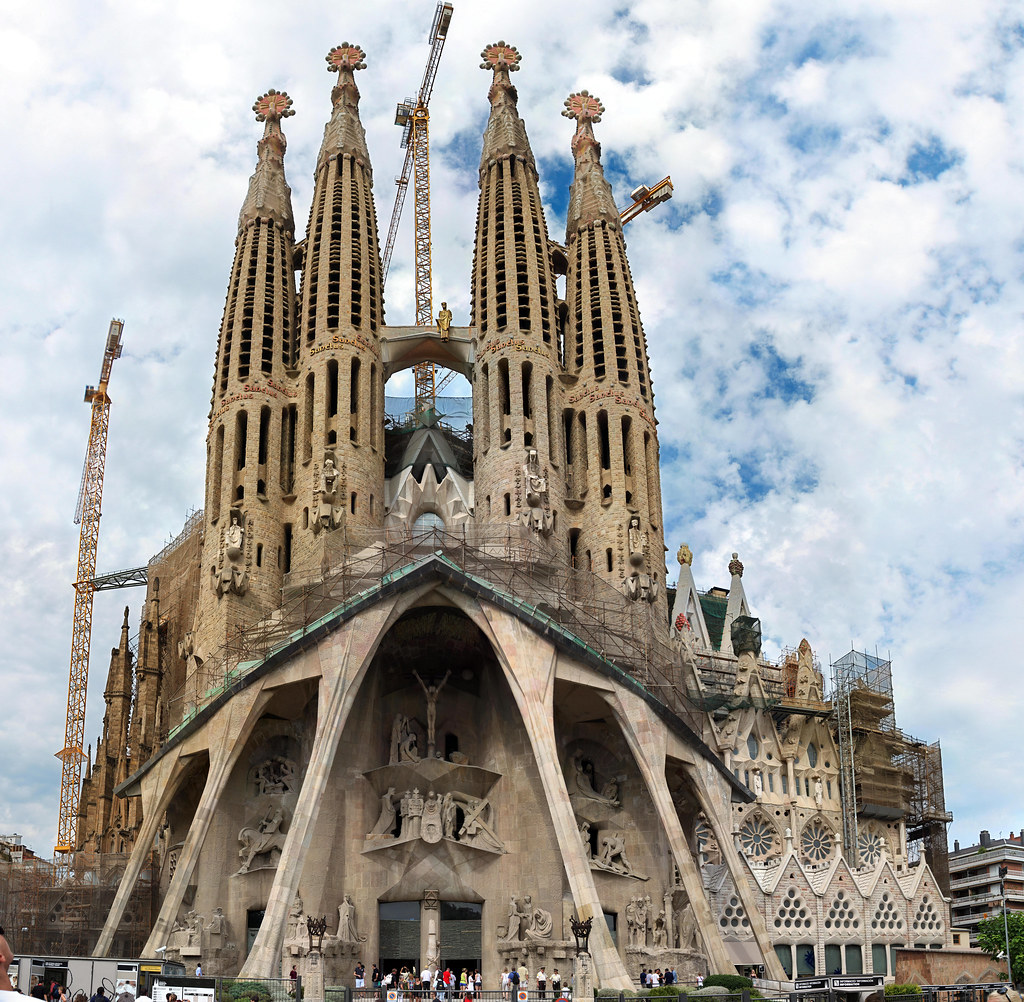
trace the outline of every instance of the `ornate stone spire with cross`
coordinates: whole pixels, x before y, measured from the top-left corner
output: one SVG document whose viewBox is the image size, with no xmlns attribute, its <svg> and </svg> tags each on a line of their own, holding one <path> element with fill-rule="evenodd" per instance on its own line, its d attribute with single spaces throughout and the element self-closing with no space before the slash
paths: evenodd
<svg viewBox="0 0 1024 1002">
<path fill-rule="evenodd" d="M 499 41 L 484 48 L 481 54 L 480 68 L 493 71 L 493 80 L 488 93 L 491 110 L 483 138 L 481 162 L 481 172 L 502 157 L 515 156 L 527 163 L 536 174 L 536 167 L 523 120 L 518 116 L 517 99 L 517 90 L 511 82 L 510 73 L 520 70 L 521 55 L 515 46 L 510 45 L 503 41 Z"/>
<path fill-rule="evenodd" d="M 287 147 L 287 141 L 281 129 L 281 120 L 294 115 L 292 98 L 272 88 L 256 99 L 252 107 L 257 121 L 265 123 L 264 135 L 258 144 L 258 164 L 250 180 L 249 190 L 239 216 L 239 230 L 255 218 L 272 218 L 287 232 L 292 233 L 294 229 L 290 189 L 286 182 L 284 170 L 284 157 Z"/>
<path fill-rule="evenodd" d="M 601 121 L 605 109 L 601 101 L 586 90 L 570 94 L 561 115 L 576 121 L 577 127 L 572 142 L 572 150 L 575 161 L 575 170 L 567 216 L 567 235 L 597 220 L 620 227 L 619 216 L 610 186 L 605 178 L 600 160 L 601 147 L 594 134 L 593 124 Z"/>
<path fill-rule="evenodd" d="M 326 127 L 318 162 L 318 171 L 326 158 L 340 153 L 352 155 L 369 170 L 370 162 L 363 128 L 360 121 L 358 109 L 360 94 L 354 78 L 355 71 L 366 68 L 364 49 L 353 43 L 343 42 L 330 50 L 326 57 L 328 72 L 338 72 L 338 81 L 332 90 L 332 116 Z"/>
</svg>

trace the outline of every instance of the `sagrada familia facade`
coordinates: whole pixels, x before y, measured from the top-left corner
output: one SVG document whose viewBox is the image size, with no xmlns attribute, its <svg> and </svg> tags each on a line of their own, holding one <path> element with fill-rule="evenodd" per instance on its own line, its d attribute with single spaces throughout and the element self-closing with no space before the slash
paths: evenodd
<svg viewBox="0 0 1024 1002">
<path fill-rule="evenodd" d="M 359 116 L 360 47 L 343 43 L 326 57 L 336 75 L 305 236 L 297 240 L 284 164 L 290 97 L 271 89 L 253 107 L 265 128 L 240 220 L 215 360 L 204 508 L 151 564 L 137 653 L 130 650 L 127 613 L 108 679 L 103 737 L 82 793 L 78 830 L 82 850 L 132 853 L 96 952 L 112 950 L 135 882 L 144 868 L 158 867 L 160 908 L 143 954 L 201 962 L 206 973 L 276 976 L 306 962 L 308 916 L 328 916 L 323 958 L 329 983 L 350 983 L 355 961 L 480 967 L 490 988 L 504 965 L 572 969 L 571 918 L 594 919 L 589 948 L 597 983 L 629 988 L 641 967 L 675 967 L 681 976 L 755 968 L 779 980 L 801 973 L 890 972 L 894 946 L 946 944 L 950 925 L 941 872 L 910 850 L 913 780 L 879 708 L 876 726 L 845 737 L 806 639 L 776 663 L 765 660 L 735 554 L 727 586 L 698 591 L 685 545 L 668 575 L 652 376 L 621 223 L 594 131 L 604 107 L 585 91 L 565 101 L 575 165 L 563 244 L 548 233 L 533 154 L 511 80 L 521 55 L 502 41 L 483 50 L 491 110 L 481 146 L 470 325 L 388 326 L 370 158 Z M 472 385 L 472 422 L 457 428 L 431 409 L 401 419 L 385 413 L 385 382 L 397 372 L 426 361 L 463 373 Z M 897 792 L 891 804 L 870 795 L 870 775 Z"/>
</svg>

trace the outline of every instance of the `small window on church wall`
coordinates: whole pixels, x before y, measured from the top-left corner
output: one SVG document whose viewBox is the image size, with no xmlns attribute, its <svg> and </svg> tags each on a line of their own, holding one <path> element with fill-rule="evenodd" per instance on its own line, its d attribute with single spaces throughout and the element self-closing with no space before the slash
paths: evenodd
<svg viewBox="0 0 1024 1002">
<path fill-rule="evenodd" d="M 352 492 L 350 499 L 350 509 L 353 516 L 356 512 L 357 500 L 357 496 L 356 492 Z"/>
<path fill-rule="evenodd" d="M 606 551 L 606 567 L 608 572 L 613 572 L 613 552 L 611 548 L 607 548 Z"/>
<path fill-rule="evenodd" d="M 814 743 L 810 743 L 807 748 L 808 765 L 813 768 L 816 767 L 818 759 L 818 751 Z"/>
<path fill-rule="evenodd" d="M 338 411 L 338 378 L 339 368 L 337 360 L 330 359 L 327 365 L 326 408 L 326 415 L 328 418 L 336 416 Z"/>
<path fill-rule="evenodd" d="M 308 507 L 303 507 L 303 528 L 308 530 L 309 526 L 309 511 Z"/>
<path fill-rule="evenodd" d="M 257 544 L 256 549 L 256 566 L 261 568 L 262 564 L 263 547 L 262 544 Z"/>
<path fill-rule="evenodd" d="M 772 772 L 768 772 L 767 775 L 769 792 L 774 792 L 774 776 Z"/>
<path fill-rule="evenodd" d="M 523 406 L 523 417 L 532 417 L 532 364 L 528 362 L 522 364 L 521 374 Z"/>
<path fill-rule="evenodd" d="M 806 776 L 804 780 L 805 794 L 806 796 L 810 796 L 809 780 Z"/>
<path fill-rule="evenodd" d="M 291 569 L 291 557 L 293 528 L 291 523 L 285 523 L 283 527 L 284 533 L 283 571 L 288 574 Z"/>
<path fill-rule="evenodd" d="M 608 424 L 608 416 L 607 411 L 603 410 L 598 412 L 598 422 L 600 453 L 601 468 L 605 470 L 610 469 L 610 444 Z"/>
<path fill-rule="evenodd" d="M 498 363 L 499 383 L 499 409 L 501 414 L 510 415 L 511 411 L 509 369 L 509 364 L 507 359 L 500 359 Z"/>
<path fill-rule="evenodd" d="M 747 749 L 749 757 L 752 761 L 757 758 L 759 751 L 759 744 L 755 735 L 752 733 L 748 735 L 747 742 Z"/>
<path fill-rule="evenodd" d="M 505 515 L 507 516 L 511 515 L 511 496 L 508 492 L 504 496 L 504 503 Z"/>
<path fill-rule="evenodd" d="M 259 440 L 258 465 L 264 465 L 267 463 L 271 413 L 269 406 L 263 406 L 260 412 Z M 264 490 L 259 493 L 265 493 Z"/>
<path fill-rule="evenodd" d="M 832 790 L 831 781 L 827 779 L 826 784 L 827 791 L 827 795 L 830 799 L 832 796 Z"/>
<path fill-rule="evenodd" d="M 780 776 L 781 782 L 782 794 L 788 794 L 788 778 L 785 774 Z"/>
</svg>

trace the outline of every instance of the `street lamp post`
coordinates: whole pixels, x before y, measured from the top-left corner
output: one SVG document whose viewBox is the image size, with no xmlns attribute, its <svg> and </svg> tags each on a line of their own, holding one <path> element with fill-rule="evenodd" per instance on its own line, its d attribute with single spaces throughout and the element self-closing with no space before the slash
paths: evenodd
<svg viewBox="0 0 1024 1002">
<path fill-rule="evenodd" d="M 1004 923 L 1004 933 L 1006 949 L 1007 967 L 1007 979 L 1011 986 L 1014 982 L 1012 972 L 1012 965 L 1010 951 L 1010 944 L 1008 930 L 1008 926 L 1006 888 L 1006 879 L 1008 871 L 1008 865 L 1001 865 L 998 869 L 1000 880 L 1002 902 Z"/>
</svg>

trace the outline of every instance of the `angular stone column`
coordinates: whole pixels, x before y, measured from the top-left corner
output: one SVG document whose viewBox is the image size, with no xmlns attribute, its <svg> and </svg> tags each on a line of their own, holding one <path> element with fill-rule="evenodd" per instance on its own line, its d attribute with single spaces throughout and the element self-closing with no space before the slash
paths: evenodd
<svg viewBox="0 0 1024 1002">
<path fill-rule="evenodd" d="M 237 693 L 204 727 L 202 734 L 210 738 L 209 754 L 210 762 L 206 782 L 194 817 L 180 854 L 179 859 L 155 924 L 142 952 L 144 956 L 156 956 L 156 949 L 166 944 L 171 928 L 199 859 L 199 855 L 230 774 L 256 723 L 270 698 L 259 686 L 254 685 Z"/>
<path fill-rule="evenodd" d="M 483 608 L 490 633 L 496 644 L 496 652 L 520 711 L 530 739 L 575 905 L 581 919 L 594 918 L 590 948 L 602 986 L 623 990 L 632 988 L 633 984 L 608 930 L 588 859 L 584 853 L 571 802 L 560 765 L 553 721 L 553 696 L 557 653 L 552 645 L 538 636 L 517 619 L 494 607 Z"/>
<path fill-rule="evenodd" d="M 700 874 L 691 854 L 665 777 L 666 757 L 666 736 L 664 726 L 656 720 L 650 707 L 638 698 L 618 695 L 609 701 L 642 775 L 669 842 L 671 850 L 712 965 L 721 971 L 734 967 L 720 935 L 717 923 L 711 912 Z"/>
<path fill-rule="evenodd" d="M 289 908 L 297 893 L 307 850 L 310 845 L 339 742 L 367 666 L 385 630 L 395 602 L 384 602 L 351 619 L 320 645 L 321 673 L 316 732 L 309 762 L 259 932 L 238 977 L 275 977 L 280 968 L 284 932 Z"/>
<path fill-rule="evenodd" d="M 179 754 L 172 753 L 159 760 L 145 779 L 141 796 L 143 808 L 143 818 L 139 833 L 95 949 L 95 956 L 104 957 L 108 955 L 116 931 L 154 841 L 161 821 L 169 803 L 177 793 L 177 785 L 185 771 Z"/>
</svg>

